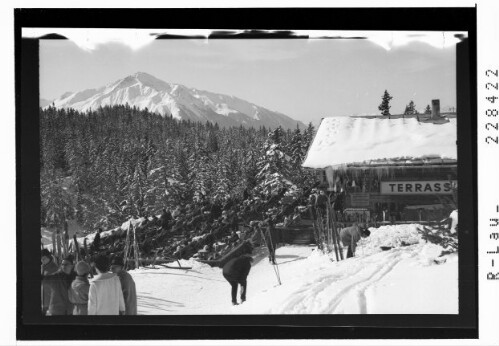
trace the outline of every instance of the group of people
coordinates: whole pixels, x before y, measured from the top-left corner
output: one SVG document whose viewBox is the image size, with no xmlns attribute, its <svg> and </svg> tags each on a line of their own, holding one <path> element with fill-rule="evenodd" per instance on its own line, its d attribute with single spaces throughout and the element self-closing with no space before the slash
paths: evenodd
<svg viewBox="0 0 499 346">
<path fill-rule="evenodd" d="M 98 254 L 88 262 L 80 261 L 75 264 L 72 255 L 63 258 L 58 268 L 54 258 L 48 249 L 43 249 L 41 253 L 42 305 L 42 314 L 47 316 L 62 315 L 137 315 L 137 298 L 135 282 L 131 276 L 124 268 L 124 263 L 122 257 L 116 257 L 111 260 L 107 256 Z"/>
</svg>

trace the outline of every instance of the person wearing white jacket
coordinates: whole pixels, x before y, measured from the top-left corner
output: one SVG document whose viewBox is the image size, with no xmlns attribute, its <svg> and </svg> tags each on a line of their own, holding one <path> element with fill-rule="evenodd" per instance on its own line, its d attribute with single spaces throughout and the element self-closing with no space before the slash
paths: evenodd
<svg viewBox="0 0 499 346">
<path fill-rule="evenodd" d="M 113 273 L 109 273 L 110 267 L 110 261 L 106 256 L 100 255 L 95 258 L 94 262 L 95 268 L 98 273 L 90 283 L 88 307 L 88 315 L 123 315 L 125 311 L 125 304 L 121 285 L 119 277 Z"/>
</svg>

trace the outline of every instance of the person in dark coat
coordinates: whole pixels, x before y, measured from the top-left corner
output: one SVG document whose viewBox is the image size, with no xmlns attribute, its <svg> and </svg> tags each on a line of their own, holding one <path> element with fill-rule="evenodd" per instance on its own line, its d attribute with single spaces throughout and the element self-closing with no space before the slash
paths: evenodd
<svg viewBox="0 0 499 346">
<path fill-rule="evenodd" d="M 73 259 L 71 255 L 62 260 L 60 269 L 55 273 L 44 277 L 42 282 L 48 285 L 50 289 L 50 296 L 47 314 L 48 316 L 57 315 L 72 315 L 73 307 L 69 299 L 68 294 L 71 284 L 77 275 L 73 270 Z"/>
<path fill-rule="evenodd" d="M 320 192 L 316 199 L 316 206 L 321 212 L 324 216 L 326 209 L 328 200 L 324 190 L 320 190 Z"/>
<path fill-rule="evenodd" d="M 41 272 L 42 280 L 45 276 L 53 274 L 58 271 L 58 267 L 56 264 L 52 255 L 48 249 L 43 249 L 41 252 L 41 261 L 42 263 L 41 268 Z M 47 313 L 49 305 L 50 299 L 50 288 L 47 283 L 42 281 L 41 289 L 42 289 L 42 312 L 44 316 Z"/>
<path fill-rule="evenodd" d="M 268 224 L 268 227 L 262 229 L 263 233 L 264 233 L 265 239 L 264 239 L 269 252 L 269 260 L 272 264 L 276 264 L 276 261 L 275 254 L 279 241 L 280 241 L 279 232 L 274 226 L 273 222 L 270 218 L 265 220 Z"/>
<path fill-rule="evenodd" d="M 340 238 L 344 246 L 348 246 L 347 258 L 354 257 L 355 253 L 356 246 L 361 237 L 364 238 L 368 237 L 370 235 L 370 231 L 361 227 L 357 225 L 341 229 L 340 234 Z"/>
<path fill-rule="evenodd" d="M 98 252 L 98 251 L 100 247 L 100 241 L 102 229 L 100 228 L 99 228 L 94 238 L 92 245 L 94 252 Z"/>
<path fill-rule="evenodd" d="M 162 213 L 159 219 L 160 220 L 162 229 L 165 230 L 167 229 L 170 223 L 173 219 L 172 215 L 169 210 L 168 212 L 166 209 L 163 209 Z"/>
<path fill-rule="evenodd" d="M 75 279 L 72 283 L 68 293 L 69 301 L 74 305 L 73 311 L 73 315 L 88 315 L 88 299 L 90 283 L 89 284 L 88 276 L 90 271 L 90 267 L 85 261 L 81 261 L 76 264 L 75 268 L 77 275 Z"/>
<path fill-rule="evenodd" d="M 240 294 L 241 303 L 246 300 L 247 290 L 247 277 L 250 271 L 251 267 L 251 263 L 254 259 L 249 255 L 244 253 L 244 255 L 234 258 L 228 261 L 223 267 L 223 275 L 226 280 L 230 283 L 231 287 L 231 297 L 233 305 L 238 305 L 237 298 L 238 285 L 241 285 L 241 289 Z"/>
<path fill-rule="evenodd" d="M 125 315 L 137 315 L 137 301 L 136 286 L 134 281 L 132 277 L 124 268 L 124 262 L 122 257 L 115 257 L 111 263 L 111 271 L 116 274 L 117 274 L 120 280 L 125 304 Z"/>
</svg>

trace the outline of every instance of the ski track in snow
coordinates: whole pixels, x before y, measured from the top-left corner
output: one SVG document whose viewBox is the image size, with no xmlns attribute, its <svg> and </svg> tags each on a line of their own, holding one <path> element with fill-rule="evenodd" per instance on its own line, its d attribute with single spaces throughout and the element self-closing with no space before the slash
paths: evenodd
<svg viewBox="0 0 499 346">
<path fill-rule="evenodd" d="M 379 282 L 399 264 L 401 260 L 414 257 L 418 254 L 416 253 L 408 254 L 402 249 L 394 249 L 391 254 L 379 256 L 377 255 L 370 256 L 357 262 L 355 267 L 348 266 L 340 272 L 336 272 L 322 277 L 318 280 L 313 280 L 306 283 L 291 294 L 293 298 L 288 301 L 277 309 L 273 309 L 270 313 L 285 313 L 291 311 L 294 313 L 301 313 L 310 309 L 325 314 L 342 313 L 342 301 L 351 300 L 349 296 L 353 295 L 359 306 L 359 313 L 368 313 L 366 294 L 365 293 L 371 286 Z M 380 258 L 377 261 L 371 262 L 376 257 Z M 347 262 L 341 263 L 346 266 Z M 346 261 L 352 261 L 351 258 Z"/>
</svg>

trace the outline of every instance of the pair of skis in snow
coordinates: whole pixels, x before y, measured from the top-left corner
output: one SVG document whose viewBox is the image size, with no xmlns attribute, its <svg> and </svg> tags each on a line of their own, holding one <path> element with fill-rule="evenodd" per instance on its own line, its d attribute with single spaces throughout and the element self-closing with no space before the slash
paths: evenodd
<svg viewBox="0 0 499 346">
<path fill-rule="evenodd" d="M 156 253 L 160 250 L 156 250 L 154 254 L 154 257 L 152 261 L 149 259 L 142 259 L 141 261 L 143 266 L 148 269 L 158 269 L 160 268 L 156 268 L 156 265 L 170 269 L 178 269 L 187 270 L 192 269 L 192 267 L 186 266 L 183 267 L 180 263 L 180 261 L 176 258 L 168 257 L 158 258 Z M 168 265 L 168 263 L 172 263 L 175 262 L 178 264 L 178 267 Z M 159 259 L 159 264 L 158 262 Z"/>
<path fill-rule="evenodd" d="M 62 235 L 59 230 L 52 231 L 52 251 L 55 260 L 58 265 L 61 262 L 63 258 L 69 255 L 69 239 L 67 227 Z"/>
<path fill-rule="evenodd" d="M 268 240 L 259 224 L 258 226 L 257 226 L 260 232 L 261 236 L 264 241 L 267 248 L 268 249 L 271 262 L 273 268 L 279 285 L 283 284 L 281 282 L 279 268 L 277 263 L 275 260 L 275 246 L 272 241 L 270 226 L 267 226 L 267 230 Z"/>
<path fill-rule="evenodd" d="M 313 222 L 314 220 L 313 226 L 317 244 L 322 252 L 327 252 L 334 251 L 336 260 L 339 261 L 344 259 L 343 250 L 340 241 L 339 232 L 336 226 L 336 215 L 331 205 L 331 202 L 329 196 L 327 196 L 327 205 L 325 209 L 325 213 L 324 217 L 321 208 L 310 207 L 310 212 Z M 315 208 L 316 214 L 316 218 L 314 215 L 312 208 Z"/>
</svg>

